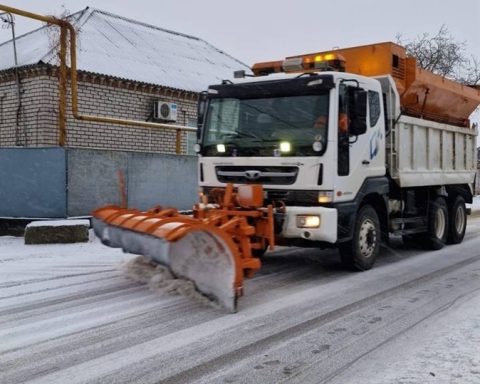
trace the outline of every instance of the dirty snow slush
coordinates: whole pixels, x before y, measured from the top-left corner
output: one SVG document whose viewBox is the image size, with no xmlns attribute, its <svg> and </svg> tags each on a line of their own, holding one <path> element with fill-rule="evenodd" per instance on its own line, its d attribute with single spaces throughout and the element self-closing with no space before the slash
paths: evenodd
<svg viewBox="0 0 480 384">
<path fill-rule="evenodd" d="M 423 382 L 475 383 L 480 381 L 480 358 L 476 347 L 480 341 L 480 218 L 470 218 L 464 243 L 434 252 L 426 252 L 405 246 L 395 238 L 374 269 L 365 273 L 346 272 L 341 268 L 336 251 L 328 251 L 282 248 L 265 256 L 264 266 L 254 278 L 246 282 L 245 291 L 237 314 L 229 315 L 192 297 L 191 286 L 186 291 L 167 275 L 134 256 L 104 246 L 94 239 L 87 244 L 26 246 L 21 238 L 0 237 L 0 382 L 11 383 L 257 383 L 406 383 Z"/>
</svg>

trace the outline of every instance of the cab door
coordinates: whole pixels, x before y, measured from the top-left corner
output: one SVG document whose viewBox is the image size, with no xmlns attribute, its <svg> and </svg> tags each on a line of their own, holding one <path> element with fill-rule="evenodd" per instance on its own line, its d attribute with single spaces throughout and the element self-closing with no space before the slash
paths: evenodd
<svg viewBox="0 0 480 384">
<path fill-rule="evenodd" d="M 342 82 L 339 86 L 338 115 L 337 160 L 337 179 L 335 195 L 335 201 L 348 201 L 354 199 L 366 179 L 372 177 L 385 175 L 385 144 L 383 116 L 380 100 L 380 93 L 376 91 L 363 89 L 357 85 L 348 85 Z"/>
</svg>

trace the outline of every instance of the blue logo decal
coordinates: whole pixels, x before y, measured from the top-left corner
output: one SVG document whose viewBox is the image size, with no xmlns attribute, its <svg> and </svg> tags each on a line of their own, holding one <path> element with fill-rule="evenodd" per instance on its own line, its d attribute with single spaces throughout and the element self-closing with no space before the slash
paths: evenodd
<svg viewBox="0 0 480 384">
<path fill-rule="evenodd" d="M 381 131 L 374 131 L 370 139 L 370 160 L 374 159 L 378 153 L 382 137 L 384 136 L 379 132 Z"/>
</svg>

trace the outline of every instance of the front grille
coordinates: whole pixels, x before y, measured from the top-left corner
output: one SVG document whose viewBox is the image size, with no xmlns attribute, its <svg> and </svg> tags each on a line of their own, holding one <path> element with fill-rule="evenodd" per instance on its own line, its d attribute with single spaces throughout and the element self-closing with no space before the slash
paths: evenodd
<svg viewBox="0 0 480 384">
<path fill-rule="evenodd" d="M 224 183 L 260 183 L 266 185 L 289 185 L 295 183 L 298 173 L 298 167 L 259 166 L 218 166 L 215 168 L 218 181 Z"/>
<path fill-rule="evenodd" d="M 266 199 L 267 199 L 269 203 L 273 201 L 281 201 L 285 202 L 289 200 L 289 195 L 291 195 L 291 191 L 277 190 L 269 190 L 265 192 Z"/>
<path fill-rule="evenodd" d="M 265 203 L 270 204 L 274 202 L 283 202 L 287 206 L 316 206 L 320 205 L 318 202 L 318 191 L 304 190 L 271 190 L 265 189 Z"/>
<path fill-rule="evenodd" d="M 264 189 L 264 205 L 282 202 L 287 206 L 318 206 L 322 205 L 318 202 L 318 191 L 312 190 L 283 190 Z M 208 197 L 210 204 L 215 202 L 210 192 L 214 189 L 223 189 L 218 187 L 203 187 L 203 193 Z"/>
</svg>

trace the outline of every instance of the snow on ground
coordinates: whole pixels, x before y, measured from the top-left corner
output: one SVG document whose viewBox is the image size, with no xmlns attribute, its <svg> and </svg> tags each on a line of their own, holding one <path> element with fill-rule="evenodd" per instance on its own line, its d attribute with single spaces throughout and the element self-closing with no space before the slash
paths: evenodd
<svg viewBox="0 0 480 384">
<path fill-rule="evenodd" d="M 472 211 L 472 215 L 480 215 L 480 196 L 474 196 L 472 204 L 466 204 L 467 208 L 470 208 Z"/>
<path fill-rule="evenodd" d="M 5 268 L 0 268 L 0 285 L 17 284 L 29 277 L 40 280 L 48 276 L 52 278 L 63 275 L 66 269 L 72 269 L 77 270 L 79 275 L 93 271 L 112 270 L 111 262 L 120 262 L 132 259 L 132 255 L 124 254 L 121 250 L 105 247 L 90 231 L 90 238 L 89 243 L 32 245 L 25 245 L 23 237 L 0 236 L 0 263 L 4 263 Z M 6 268 L 8 260 L 17 262 L 10 265 Z"/>
<path fill-rule="evenodd" d="M 476 384 L 480 383 L 480 292 L 478 290 L 435 312 L 435 322 L 420 323 L 413 331 L 404 334 L 394 343 L 390 343 L 372 354 L 361 362 L 353 365 L 341 375 L 336 378 L 333 383 L 346 383 L 354 374 L 357 383 L 380 384 L 396 384 L 441 383 Z M 480 196 L 474 196 L 473 203 L 466 206 L 472 210 L 472 215 L 469 221 L 480 215 Z M 480 280 L 480 273 L 475 273 L 476 277 Z M 473 226 L 479 225 L 474 222 Z"/>
<path fill-rule="evenodd" d="M 174 278 L 168 269 L 164 266 L 152 264 L 145 258 L 141 256 L 137 256 L 122 264 L 121 269 L 125 274 L 126 276 L 134 281 L 146 284 L 150 290 L 164 293 L 175 294 L 191 298 L 201 303 L 220 309 L 219 306 L 195 290 L 194 284 L 190 281 L 178 278 Z"/>
<path fill-rule="evenodd" d="M 27 225 L 27 227 L 44 227 L 49 226 L 47 227 L 69 226 L 85 226 L 89 227 L 90 225 L 90 220 L 86 219 L 78 219 L 74 220 L 41 220 L 32 222 Z"/>
<path fill-rule="evenodd" d="M 374 352 L 367 358 L 358 363 L 353 365 L 341 375 L 332 382 L 338 384 L 347 383 L 354 374 L 357 383 L 380 384 L 414 384 L 441 383 L 476 384 L 480 383 L 480 296 L 477 292 L 461 298 L 451 306 L 444 307 L 436 313 L 434 321 L 421 323 L 411 331 L 400 336 L 397 340 Z"/>
<path fill-rule="evenodd" d="M 102 268 L 103 264 L 110 270 L 117 270 L 122 275 L 132 281 L 147 285 L 150 290 L 154 292 L 185 296 L 207 305 L 218 308 L 217 306 L 195 290 L 194 286 L 191 282 L 181 279 L 174 278 L 168 270 L 162 266 L 153 264 L 143 257 L 125 253 L 118 249 L 110 248 L 103 245 L 91 230 L 89 234 L 89 243 L 85 244 L 78 243 L 67 245 L 62 244 L 44 245 L 25 245 L 22 237 L 0 236 L 0 249 L 4 255 L 9 255 L 9 259 L 5 260 L 0 255 L 0 264 L 13 258 L 17 261 L 24 260 L 29 260 L 27 267 L 24 263 L 19 267 L 0 268 L 0 286 L 22 284 L 17 282 L 30 278 L 44 279 L 48 275 L 55 279 L 58 271 L 60 279 L 66 268 L 75 268 L 77 263 L 87 274 L 93 267 L 98 272 L 107 271 Z M 52 226 L 61 225 L 69 220 L 63 220 L 50 223 Z M 83 225 L 86 220 L 71 220 Z M 40 222 L 35 222 L 36 226 L 41 226 Z"/>
<path fill-rule="evenodd" d="M 92 236 L 89 243 L 49 245 L 25 245 L 22 238 L 0 236 L 0 383 L 143 383 L 266 383 L 291 382 L 295 383 L 382 384 L 444 383 L 467 384 L 480 382 L 480 255 L 480 218 L 471 217 L 464 243 L 434 252 L 425 252 L 406 247 L 397 241 L 384 251 L 375 268 L 367 273 L 353 274 L 340 269 L 336 251 L 281 249 L 268 255 L 260 272 L 246 283 L 246 296 L 241 298 L 239 313 L 230 315 L 192 299 L 191 290 L 178 287 L 166 270 L 151 265 L 134 256 L 104 246 Z M 478 197 L 473 205 L 480 208 Z"/>
</svg>

